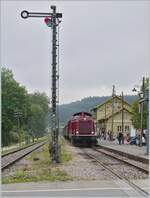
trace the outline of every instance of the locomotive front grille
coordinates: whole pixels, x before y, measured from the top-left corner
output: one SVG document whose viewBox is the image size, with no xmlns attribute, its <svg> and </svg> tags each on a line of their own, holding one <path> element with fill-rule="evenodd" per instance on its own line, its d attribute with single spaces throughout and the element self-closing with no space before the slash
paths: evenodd
<svg viewBox="0 0 150 198">
<path fill-rule="evenodd" d="M 80 121 L 79 124 L 79 134 L 91 134 L 92 130 L 91 124 L 93 124 L 91 122 L 87 121 Z"/>
</svg>

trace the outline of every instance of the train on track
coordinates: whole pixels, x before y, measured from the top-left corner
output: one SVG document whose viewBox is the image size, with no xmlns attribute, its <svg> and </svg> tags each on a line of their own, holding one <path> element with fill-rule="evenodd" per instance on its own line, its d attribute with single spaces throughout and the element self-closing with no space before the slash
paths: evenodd
<svg viewBox="0 0 150 198">
<path fill-rule="evenodd" d="M 67 123 L 63 130 L 63 134 L 66 139 L 70 140 L 72 144 L 77 145 L 87 145 L 89 146 L 96 145 L 97 141 L 97 137 L 95 129 L 95 124 L 90 113 L 84 112 L 80 112 L 73 114 L 73 115 L 69 121 Z"/>
</svg>

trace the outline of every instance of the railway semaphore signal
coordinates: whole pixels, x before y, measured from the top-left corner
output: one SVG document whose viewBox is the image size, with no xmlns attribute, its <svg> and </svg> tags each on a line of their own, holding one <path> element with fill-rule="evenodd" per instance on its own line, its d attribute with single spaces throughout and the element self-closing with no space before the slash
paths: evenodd
<svg viewBox="0 0 150 198">
<path fill-rule="evenodd" d="M 31 12 L 24 10 L 21 13 L 21 17 L 25 19 L 29 18 L 30 17 L 39 17 L 44 18 L 44 22 L 45 22 L 47 26 L 52 28 L 52 91 L 51 110 L 51 114 L 52 124 L 51 128 L 52 134 L 52 143 L 50 143 L 50 152 L 52 156 L 52 162 L 57 163 L 61 162 L 60 161 L 60 147 L 58 143 L 59 127 L 59 121 L 58 117 L 59 117 L 57 109 L 58 106 L 56 105 L 59 101 L 58 102 L 59 90 L 59 82 L 58 73 L 59 73 L 58 69 L 57 56 L 58 52 L 57 50 L 59 46 L 59 41 L 57 38 L 57 26 L 59 29 L 59 25 L 60 21 L 59 18 L 62 18 L 62 13 L 57 13 L 56 10 L 56 6 L 52 5 L 51 8 L 53 12 L 51 13 Z"/>
<path fill-rule="evenodd" d="M 53 18 L 45 17 L 44 21 L 48 27 L 52 27 L 53 24 L 52 19 Z"/>
</svg>

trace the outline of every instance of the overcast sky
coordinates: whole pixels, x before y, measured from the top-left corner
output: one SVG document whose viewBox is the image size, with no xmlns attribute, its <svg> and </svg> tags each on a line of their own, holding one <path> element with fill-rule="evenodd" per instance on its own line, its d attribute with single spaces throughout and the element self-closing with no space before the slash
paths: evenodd
<svg viewBox="0 0 150 198">
<path fill-rule="evenodd" d="M 1 57 L 2 66 L 9 68 L 13 71 L 15 79 L 27 88 L 29 92 L 39 91 L 45 92 L 50 96 L 51 76 L 51 29 L 46 26 L 42 18 L 30 18 L 25 20 L 20 17 L 21 10 L 25 10 L 39 12 L 49 12 L 51 4 L 57 5 L 57 11 L 63 13 L 62 23 L 60 25 L 60 103 L 67 103 L 89 96 L 96 96 L 111 95 L 112 91 L 112 85 L 115 84 L 117 94 L 121 94 L 121 90 L 126 94 L 132 94 L 132 89 L 135 84 L 139 84 L 143 75 L 148 75 L 150 63 L 150 1 L 96 1 L 71 2 L 65 1 L 58 2 L 38 1 L 2 1 L 1 6 L 1 30 L 2 34 L 1 45 L 2 52 Z"/>
</svg>

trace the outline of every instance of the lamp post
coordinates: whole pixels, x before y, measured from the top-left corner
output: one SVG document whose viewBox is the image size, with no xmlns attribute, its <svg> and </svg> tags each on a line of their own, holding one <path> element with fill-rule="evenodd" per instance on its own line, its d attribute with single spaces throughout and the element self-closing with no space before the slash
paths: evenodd
<svg viewBox="0 0 150 198">
<path fill-rule="evenodd" d="M 143 132 L 143 117 L 144 105 L 144 101 L 143 100 L 144 96 L 143 92 L 141 92 L 139 93 L 140 101 L 139 100 L 140 108 L 140 113 L 141 117 L 140 122 L 141 129 L 140 142 L 140 146 L 142 146 L 142 142 Z"/>
<path fill-rule="evenodd" d="M 140 125 L 141 131 L 139 143 L 139 146 L 142 146 L 142 142 L 143 130 L 143 106 L 144 108 L 143 101 L 143 96 L 144 98 L 143 92 L 140 92 L 135 89 L 135 88 L 131 91 L 136 92 L 138 92 L 139 100 L 139 106 L 140 120 Z"/>
<path fill-rule="evenodd" d="M 111 129 L 113 135 L 114 127 L 114 98 L 116 94 L 115 91 L 115 85 L 113 85 L 112 96 L 112 122 Z"/>
<path fill-rule="evenodd" d="M 147 104 L 147 127 L 146 142 L 146 155 L 149 155 L 149 90 L 148 86 L 145 90 L 145 87 L 142 94 L 142 92 L 140 93 L 141 97 L 140 103 L 142 106 L 142 113 L 143 115 L 144 106 L 145 101 Z M 143 129 L 142 127 L 142 132 L 141 136 L 143 137 Z M 143 116 L 142 117 L 142 122 L 143 120 Z"/>
<path fill-rule="evenodd" d="M 145 100 L 147 103 L 147 128 L 146 141 L 146 146 L 147 144 L 146 149 L 146 154 L 149 155 L 149 91 L 148 86 L 145 91 Z"/>
<path fill-rule="evenodd" d="M 140 108 L 139 106 L 140 120 L 140 126 L 141 130 L 140 139 L 139 145 L 141 148 L 142 144 L 143 130 L 143 118 L 144 104 L 144 82 L 145 80 L 143 76 L 142 84 L 140 93 L 139 91 L 137 91 L 135 88 L 131 91 L 136 92 L 138 92 L 139 99 L 140 99 L 139 102 Z"/>
<path fill-rule="evenodd" d="M 51 126 L 52 136 L 52 141 L 50 144 L 50 151 L 52 158 L 52 162 L 55 163 L 59 163 L 60 161 L 60 155 L 59 157 L 60 149 L 58 144 L 59 126 L 59 122 L 57 109 L 58 97 L 57 91 L 58 87 L 57 88 L 57 83 L 59 79 L 57 65 L 58 67 L 57 58 L 57 50 L 59 46 L 59 44 L 57 41 L 57 26 L 59 29 L 59 23 L 62 22 L 58 19 L 61 18 L 62 18 L 62 13 L 57 13 L 56 10 L 56 6 L 53 5 L 52 7 L 51 5 L 52 13 L 47 13 L 33 12 L 29 12 L 25 10 L 21 12 L 21 17 L 25 19 L 31 17 L 41 17 L 46 19 L 44 20 L 47 25 L 47 26 L 52 28 L 52 91 L 51 110 L 51 116 L 52 122 Z"/>
<path fill-rule="evenodd" d="M 147 88 L 145 83 L 147 79 L 145 80 L 144 76 L 143 79 L 143 83 L 142 81 L 141 91 L 139 92 L 138 93 L 140 100 L 139 99 L 140 111 L 141 118 L 140 119 L 141 131 L 140 142 L 140 146 L 142 146 L 143 129 L 143 118 L 144 108 L 144 104 L 146 101 L 147 105 L 147 127 L 146 142 L 146 153 L 148 156 L 149 152 L 149 89 L 148 85 Z M 131 91 L 135 91 L 133 92 L 138 91 L 135 88 Z"/>
<path fill-rule="evenodd" d="M 124 135 L 124 96 L 122 91 L 122 98 L 121 96 L 122 100 L 122 132 Z"/>
</svg>

